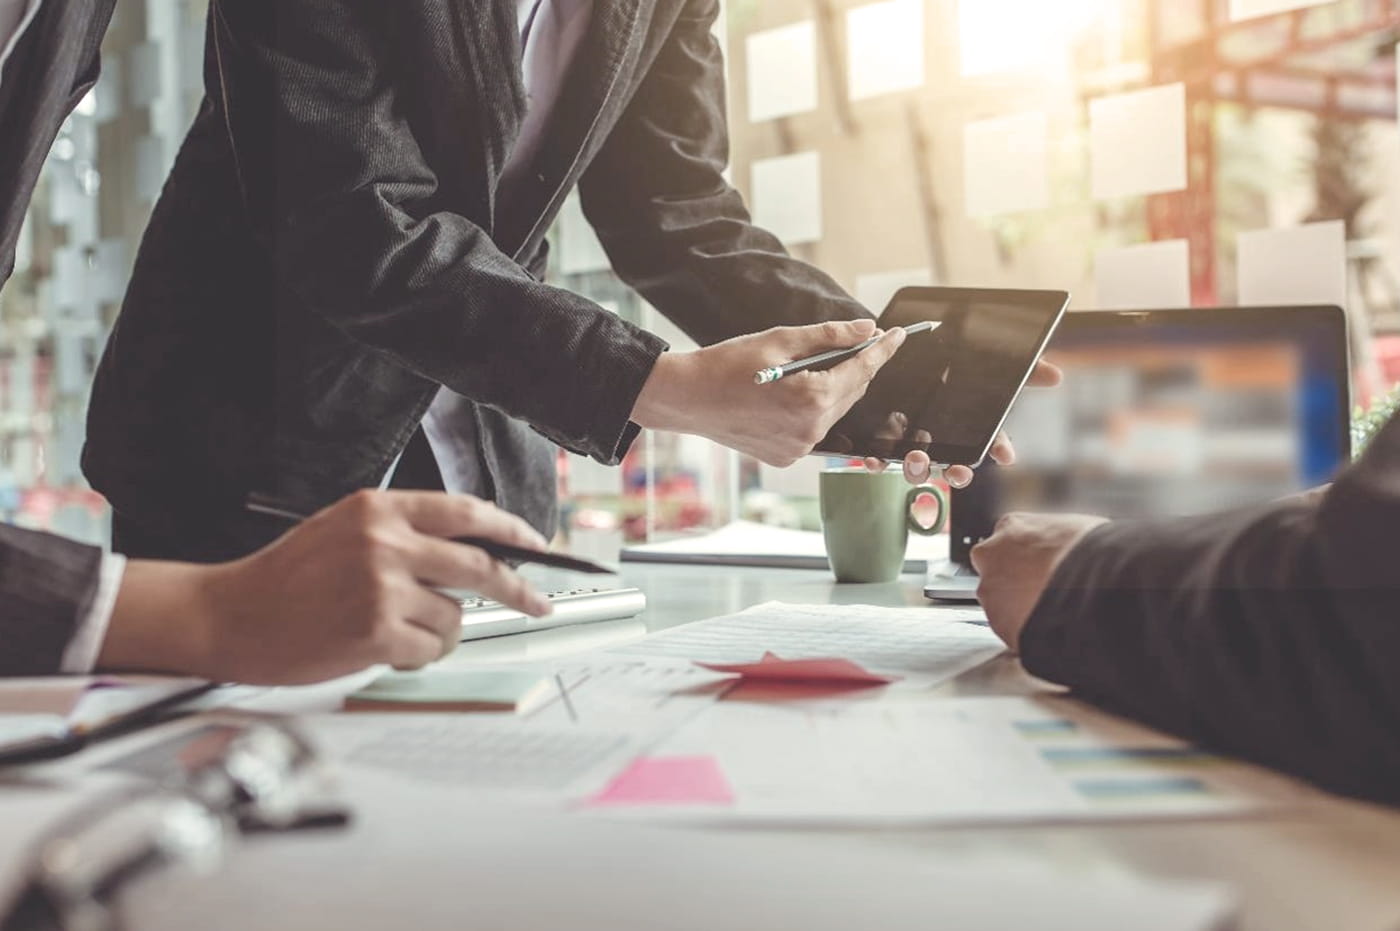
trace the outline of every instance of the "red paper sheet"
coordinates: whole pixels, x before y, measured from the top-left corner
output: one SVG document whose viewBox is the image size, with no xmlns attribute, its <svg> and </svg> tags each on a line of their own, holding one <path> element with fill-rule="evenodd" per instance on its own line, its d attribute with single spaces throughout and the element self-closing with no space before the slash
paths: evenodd
<svg viewBox="0 0 1400 931">
<path fill-rule="evenodd" d="M 692 757 L 644 757 L 636 760 L 597 795 L 587 801 L 588 807 L 646 806 L 651 805 L 732 805 L 735 799 L 733 792 L 718 763 L 713 757 L 696 756 Z"/>
<path fill-rule="evenodd" d="M 717 672 L 738 675 L 747 680 L 770 682 L 825 683 L 848 685 L 884 685 L 897 681 L 897 677 L 885 676 L 870 672 L 850 660 L 835 658 L 819 658 L 795 660 L 785 660 L 771 653 L 765 653 L 760 662 L 745 664 L 723 664 L 697 663 L 700 667 Z"/>
</svg>

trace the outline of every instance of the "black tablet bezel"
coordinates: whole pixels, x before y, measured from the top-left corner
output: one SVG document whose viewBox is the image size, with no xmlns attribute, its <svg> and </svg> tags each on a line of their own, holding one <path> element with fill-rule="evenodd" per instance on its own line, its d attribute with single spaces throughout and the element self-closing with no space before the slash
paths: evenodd
<svg viewBox="0 0 1400 931">
<path fill-rule="evenodd" d="M 1011 398 L 983 443 L 973 446 L 933 443 L 927 447 L 911 441 L 904 442 L 890 450 L 877 448 L 874 437 L 851 437 L 851 449 L 824 448 L 833 435 L 829 432 L 812 452 L 815 456 L 852 458 L 881 457 L 902 459 L 915 450 L 925 450 L 935 464 L 940 466 L 963 465 L 975 468 L 981 465 L 1034 370 L 1065 314 L 1071 297 L 1068 292 L 1047 290 L 959 288 L 937 287 L 907 287 L 898 291 L 885 308 L 886 312 L 901 302 L 914 301 L 948 304 L 971 303 L 998 303 L 1018 305 L 1054 306 L 1039 337 L 1036 351 L 1029 361 Z"/>
</svg>

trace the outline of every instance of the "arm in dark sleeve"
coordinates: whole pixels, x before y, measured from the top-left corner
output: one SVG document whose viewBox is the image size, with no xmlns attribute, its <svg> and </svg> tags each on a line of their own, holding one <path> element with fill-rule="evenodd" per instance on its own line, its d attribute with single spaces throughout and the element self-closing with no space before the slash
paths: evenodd
<svg viewBox="0 0 1400 931">
<path fill-rule="evenodd" d="M 464 72 L 505 66 L 500 50 L 488 46 L 499 4 L 430 0 L 404 4 L 369 0 L 242 0 L 214 4 L 224 107 L 245 200 L 255 228 L 270 249 L 280 287 L 353 338 L 377 349 L 428 380 L 522 420 L 562 445 L 612 463 L 626 450 L 631 410 L 665 343 L 581 297 L 536 281 L 469 219 L 442 207 L 447 180 L 437 176 L 424 153 L 420 125 L 403 89 L 414 85 L 414 59 L 399 43 L 399 37 L 468 36 L 450 51 Z M 442 88 L 468 127 L 495 126 L 492 105 L 459 88 Z M 476 22 L 441 27 L 463 17 Z"/>
<path fill-rule="evenodd" d="M 625 114 L 580 183 L 581 203 L 617 273 L 702 346 L 778 325 L 800 325 L 870 316 L 826 274 L 790 256 L 773 235 L 753 225 L 740 195 L 722 176 L 729 159 L 723 58 L 712 30 L 719 7 L 717 0 L 692 0 L 681 14 Z"/>
<path fill-rule="evenodd" d="M 101 550 L 53 536 L 0 524 L 0 676 L 29 676 L 58 674 L 66 648 L 89 611 L 97 591 L 101 562 Z"/>
<path fill-rule="evenodd" d="M 1364 458 L 1326 493 L 1230 515 L 1164 524 L 1108 525 L 1091 534 L 1065 558 L 1026 627 L 1020 645 L 1026 667 L 1036 675 L 1070 686 L 1084 698 L 1225 752 L 1299 775 L 1333 791 L 1400 804 L 1400 567 L 1400 420 L 1388 426 Z"/>
</svg>

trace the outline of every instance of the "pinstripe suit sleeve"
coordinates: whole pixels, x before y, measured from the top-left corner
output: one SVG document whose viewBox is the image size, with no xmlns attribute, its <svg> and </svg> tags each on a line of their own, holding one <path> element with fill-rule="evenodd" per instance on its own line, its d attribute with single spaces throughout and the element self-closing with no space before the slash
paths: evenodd
<svg viewBox="0 0 1400 931">
<path fill-rule="evenodd" d="M 1341 477 L 1324 497 L 1302 497 L 1234 514 L 1170 523 L 1110 524 L 1092 533 L 1066 557 L 1026 626 L 1019 645 L 1028 671 L 1071 687 L 1082 697 L 1218 749 L 1307 778 L 1333 791 L 1400 804 L 1400 682 L 1394 671 L 1400 652 L 1400 576 L 1394 567 L 1400 535 L 1400 426 L 1392 421 L 1358 465 Z"/>
<path fill-rule="evenodd" d="M 47 675 L 59 673 L 65 651 L 90 610 L 99 585 L 102 554 L 99 549 L 50 535 L 0 525 L 0 645 L 0 676 Z"/>
</svg>

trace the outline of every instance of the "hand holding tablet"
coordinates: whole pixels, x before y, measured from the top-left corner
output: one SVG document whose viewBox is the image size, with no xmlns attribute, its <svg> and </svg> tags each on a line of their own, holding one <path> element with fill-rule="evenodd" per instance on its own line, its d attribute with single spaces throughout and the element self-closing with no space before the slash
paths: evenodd
<svg viewBox="0 0 1400 931">
<path fill-rule="evenodd" d="M 773 367 L 762 369 L 755 373 L 755 383 L 761 385 L 777 382 L 786 377 L 804 372 L 826 371 L 845 361 L 858 355 L 878 343 L 883 334 L 872 337 L 853 347 L 828 351 L 804 359 Z M 907 337 L 936 330 L 941 324 L 936 321 L 924 321 L 903 328 Z"/>
<path fill-rule="evenodd" d="M 1016 399 L 1038 369 L 1040 357 L 1063 316 L 1070 296 L 1063 292 L 928 288 L 909 288 L 898 292 L 880 321 L 888 329 L 936 322 L 939 326 L 928 335 L 910 339 L 872 381 L 867 392 L 812 450 L 815 455 L 891 460 L 927 457 L 934 463 L 975 468 L 992 452 L 1003 459 L 1010 448 L 996 449 L 1002 424 Z"/>
</svg>

